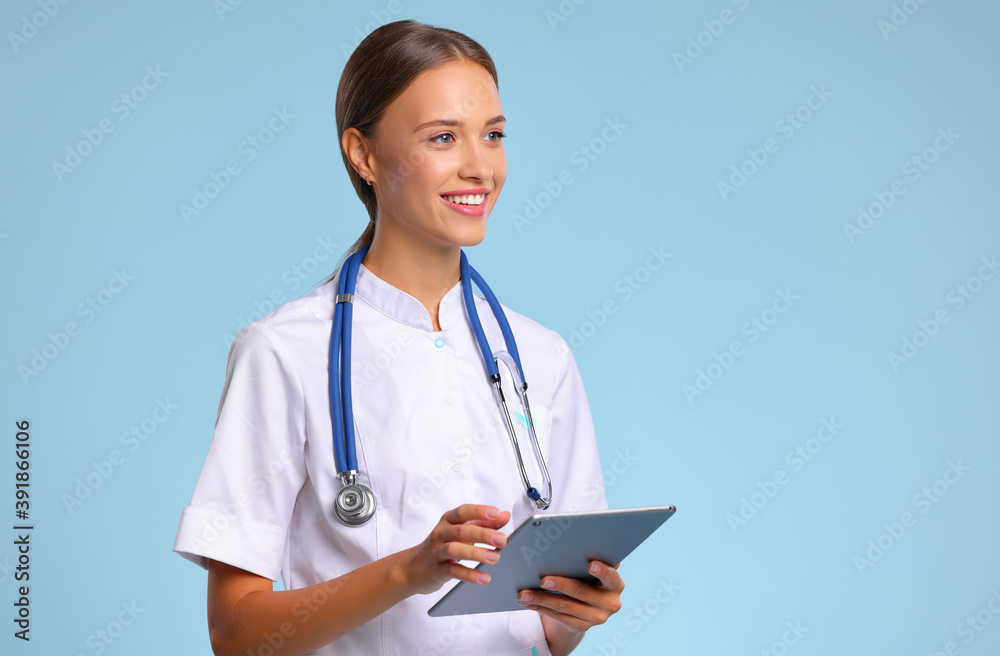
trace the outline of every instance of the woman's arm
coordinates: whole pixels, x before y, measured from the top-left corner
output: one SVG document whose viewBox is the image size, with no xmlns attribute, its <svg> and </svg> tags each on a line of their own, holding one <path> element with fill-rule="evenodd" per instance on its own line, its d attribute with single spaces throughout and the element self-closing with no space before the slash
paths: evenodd
<svg viewBox="0 0 1000 656">
<path fill-rule="evenodd" d="M 242 655 L 248 653 L 259 653 L 262 647 L 269 644 L 274 654 L 301 655 L 320 648 L 380 614 L 408 596 L 401 570 L 401 564 L 406 557 L 406 552 L 400 552 L 364 566 L 335 579 L 295 590 L 273 591 L 271 580 L 217 560 L 210 560 L 208 582 L 208 616 L 211 647 L 216 656 Z"/>
<path fill-rule="evenodd" d="M 493 550 L 475 547 L 474 543 L 493 544 L 499 547 L 506 543 L 506 536 L 496 530 L 509 520 L 509 512 L 500 513 L 493 507 L 467 504 L 447 512 L 421 544 L 367 564 L 337 578 L 294 590 L 273 591 L 271 580 L 219 561 L 210 560 L 208 582 L 208 621 L 212 651 L 217 656 L 242 656 L 248 653 L 258 653 L 266 644 L 275 656 L 300 656 L 335 641 L 413 594 L 432 592 L 449 580 L 456 578 L 478 582 L 476 570 L 457 564 L 458 560 L 492 561 Z"/>
<path fill-rule="evenodd" d="M 546 615 L 541 615 L 541 619 L 544 631 L 550 652 L 554 656 L 566 656 L 572 652 L 581 642 L 586 632 L 578 633 L 572 633 L 566 627 L 556 620 Z"/>
</svg>

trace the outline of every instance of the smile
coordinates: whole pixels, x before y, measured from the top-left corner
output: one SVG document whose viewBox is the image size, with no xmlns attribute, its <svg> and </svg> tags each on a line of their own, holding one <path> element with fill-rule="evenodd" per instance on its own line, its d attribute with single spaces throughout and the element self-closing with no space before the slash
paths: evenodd
<svg viewBox="0 0 1000 656">
<path fill-rule="evenodd" d="M 453 203 L 466 205 L 477 206 L 482 204 L 485 200 L 486 194 L 472 194 L 474 195 L 454 196 L 441 196 L 446 200 Z"/>
<path fill-rule="evenodd" d="M 480 218 L 485 217 L 487 209 L 489 205 L 486 200 L 491 191 L 486 191 L 483 193 L 474 193 L 457 195 L 453 194 L 444 195 L 440 195 L 440 197 L 447 208 L 459 214 L 467 217 Z"/>
</svg>

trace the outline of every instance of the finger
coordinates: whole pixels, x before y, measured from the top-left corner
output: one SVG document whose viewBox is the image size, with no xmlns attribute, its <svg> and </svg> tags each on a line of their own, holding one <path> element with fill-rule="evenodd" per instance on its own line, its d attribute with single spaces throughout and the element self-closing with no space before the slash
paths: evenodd
<svg viewBox="0 0 1000 656">
<path fill-rule="evenodd" d="M 498 547 L 506 546 L 507 535 L 499 530 L 509 522 L 509 513 L 505 510 L 498 519 L 492 520 L 471 520 L 468 524 L 485 528 L 496 533 L 496 538 L 492 534 L 488 543 Z"/>
<path fill-rule="evenodd" d="M 474 546 L 460 542 L 446 542 L 435 549 L 435 554 L 439 561 L 458 560 L 471 560 L 483 563 L 494 564 L 499 560 L 500 554 L 494 550 Z"/>
<path fill-rule="evenodd" d="M 500 547 L 506 545 L 506 537 L 502 532 L 489 528 L 478 526 L 470 522 L 461 524 L 445 524 L 439 527 L 440 542 L 462 542 L 470 544 L 485 544 Z"/>
<path fill-rule="evenodd" d="M 600 607 L 609 606 L 606 597 L 610 591 L 572 578 L 549 575 L 541 578 L 541 587 L 550 592 L 556 592 L 567 597 L 578 600 L 588 605 Z"/>
<path fill-rule="evenodd" d="M 511 515 L 509 511 L 503 511 L 497 519 L 484 519 L 470 520 L 470 523 L 495 529 L 499 529 L 509 522 Z"/>
<path fill-rule="evenodd" d="M 488 584 L 491 578 L 488 573 L 464 566 L 454 561 L 446 561 L 442 564 L 447 574 L 452 578 L 482 585 Z"/>
<path fill-rule="evenodd" d="M 494 506 L 474 504 L 464 504 L 446 512 L 441 518 L 452 524 L 457 524 L 467 522 L 471 520 L 490 520 L 497 519 L 500 514 L 499 510 Z"/>
<path fill-rule="evenodd" d="M 562 616 L 574 618 L 586 626 L 604 623 L 612 613 L 605 609 L 588 604 L 568 596 L 537 590 L 521 590 L 518 596 L 518 601 L 522 606 L 528 605 L 550 610 Z"/>
<path fill-rule="evenodd" d="M 617 592 L 624 590 L 624 582 L 617 570 L 617 565 L 613 567 L 599 561 L 591 561 L 588 571 L 595 576 L 601 581 L 601 585 L 604 589 Z"/>
</svg>

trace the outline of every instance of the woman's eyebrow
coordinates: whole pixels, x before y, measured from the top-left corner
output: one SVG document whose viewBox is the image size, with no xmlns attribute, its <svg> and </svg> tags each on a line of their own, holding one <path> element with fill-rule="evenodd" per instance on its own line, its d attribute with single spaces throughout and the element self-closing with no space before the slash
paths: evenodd
<svg viewBox="0 0 1000 656">
<path fill-rule="evenodd" d="M 423 128 L 438 125 L 452 127 L 464 127 L 464 123 L 461 121 L 453 119 L 436 119 L 421 124 L 415 128 L 414 132 L 418 131 Z M 507 121 L 502 114 L 494 117 L 488 120 L 484 125 L 488 126 Z"/>
</svg>

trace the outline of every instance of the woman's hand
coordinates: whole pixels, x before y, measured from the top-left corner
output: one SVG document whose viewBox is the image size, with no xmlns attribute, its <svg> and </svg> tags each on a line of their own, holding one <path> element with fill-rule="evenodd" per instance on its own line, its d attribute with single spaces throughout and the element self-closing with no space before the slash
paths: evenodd
<svg viewBox="0 0 1000 656">
<path fill-rule="evenodd" d="M 491 564 L 497 562 L 500 555 L 497 550 L 473 546 L 477 543 L 494 545 L 498 549 L 506 545 L 506 536 L 498 530 L 510 520 L 509 511 L 499 512 L 497 508 L 486 505 L 464 504 L 445 513 L 423 542 L 410 550 L 404 573 L 407 586 L 415 593 L 424 594 L 438 590 L 447 580 L 458 579 L 483 584 L 489 583 L 489 574 L 458 564 L 458 560 L 472 560 Z"/>
<path fill-rule="evenodd" d="M 598 561 L 591 561 L 589 572 L 599 579 L 599 585 L 590 585 L 575 579 L 556 576 L 544 576 L 540 585 L 547 590 L 523 590 L 519 592 L 519 601 L 522 605 L 554 620 L 569 634 L 582 634 L 594 625 L 602 624 L 621 608 L 620 596 L 624 588 L 624 582 L 617 570 L 619 565 L 612 567 Z"/>
</svg>

